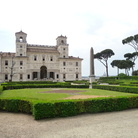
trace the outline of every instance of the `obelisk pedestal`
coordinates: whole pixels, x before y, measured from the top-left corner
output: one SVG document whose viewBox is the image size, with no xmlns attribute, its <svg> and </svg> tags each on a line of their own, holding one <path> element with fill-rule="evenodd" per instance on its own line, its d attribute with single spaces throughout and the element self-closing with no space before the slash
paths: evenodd
<svg viewBox="0 0 138 138">
<path fill-rule="evenodd" d="M 89 88 L 92 89 L 92 82 L 96 81 L 95 80 L 94 69 L 94 55 L 93 48 L 91 46 L 90 53 L 90 72 L 89 81 L 90 85 L 89 83 Z"/>
</svg>

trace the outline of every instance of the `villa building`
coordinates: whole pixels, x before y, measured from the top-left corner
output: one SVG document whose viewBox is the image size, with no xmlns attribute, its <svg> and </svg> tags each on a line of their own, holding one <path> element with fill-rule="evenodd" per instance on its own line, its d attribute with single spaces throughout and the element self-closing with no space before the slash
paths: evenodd
<svg viewBox="0 0 138 138">
<path fill-rule="evenodd" d="M 67 43 L 67 37 L 62 35 L 57 37 L 55 46 L 40 45 L 36 45 L 28 44 L 27 41 L 27 34 L 21 31 L 16 33 L 15 32 L 16 40 L 16 53 L 6 52 L 0 52 L 0 82 L 8 81 L 12 80 L 13 81 L 28 81 L 43 80 L 62 81 L 66 81 L 81 80 L 81 63 L 83 59 L 78 57 L 69 56 L 69 46 Z"/>
</svg>

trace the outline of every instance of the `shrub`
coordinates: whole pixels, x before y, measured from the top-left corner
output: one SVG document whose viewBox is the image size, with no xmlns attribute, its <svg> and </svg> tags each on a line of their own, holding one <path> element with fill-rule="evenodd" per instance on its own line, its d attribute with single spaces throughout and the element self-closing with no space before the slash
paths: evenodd
<svg viewBox="0 0 138 138">
<path fill-rule="evenodd" d="M 117 77 L 127 77 L 127 75 L 123 73 L 121 73 L 117 75 L 119 76 Z"/>
<path fill-rule="evenodd" d="M 83 113 L 90 113 L 107 112 L 118 111 L 133 108 L 137 108 L 138 106 L 138 97 L 122 97 L 118 98 L 101 98 L 85 100 L 76 101 L 76 100 L 67 101 L 63 101 L 56 103 L 36 103 L 33 107 L 33 114 L 35 119 L 40 119 L 52 117 L 64 117 L 71 116 Z"/>
<path fill-rule="evenodd" d="M 132 72 L 132 76 L 138 76 L 138 70 L 136 70 Z"/>
<path fill-rule="evenodd" d="M 93 88 L 98 89 L 108 90 L 121 92 L 130 93 L 134 93 L 138 94 L 138 87 L 134 87 L 130 86 L 132 87 L 126 86 L 113 86 L 99 85 L 94 85 Z"/>
<path fill-rule="evenodd" d="M 15 85 L 9 85 L 3 86 L 4 91 L 5 90 L 12 89 L 17 89 L 32 88 L 87 88 L 90 86 L 86 85 L 76 85 L 62 84 L 63 85 L 59 84 L 24 84 L 20 85 L 22 84 L 19 84 Z"/>
<path fill-rule="evenodd" d="M 3 86 L 0 86 L 0 92 L 1 94 L 3 90 Z"/>
<path fill-rule="evenodd" d="M 138 80 L 138 76 L 118 76 L 120 77 L 116 76 L 114 77 L 110 76 L 112 77 L 100 77 L 99 81 L 102 82 L 108 81 L 111 80 L 109 81 L 114 80 L 119 80 L 117 79 L 121 80 L 120 79 L 133 80 Z"/>
<path fill-rule="evenodd" d="M 57 111 L 57 116 L 63 117 L 76 115 L 77 114 L 76 107 L 74 102 L 57 102 L 59 103 L 55 103 L 56 113 Z"/>
<path fill-rule="evenodd" d="M 53 103 L 36 103 L 38 104 L 34 104 L 33 107 L 33 113 L 34 117 L 36 120 L 44 118 L 51 118 L 56 116 L 56 111 Z"/>
<path fill-rule="evenodd" d="M 16 112 L 31 113 L 32 111 L 32 106 L 30 102 L 29 101 L 14 99 L 0 99 L 0 110 L 12 112 Z"/>
</svg>

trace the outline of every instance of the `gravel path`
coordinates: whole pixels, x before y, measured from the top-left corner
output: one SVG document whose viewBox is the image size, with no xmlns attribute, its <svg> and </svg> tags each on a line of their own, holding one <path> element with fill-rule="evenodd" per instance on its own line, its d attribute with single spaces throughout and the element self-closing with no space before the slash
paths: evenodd
<svg viewBox="0 0 138 138">
<path fill-rule="evenodd" d="M 89 114 L 75 116 L 71 117 L 63 118 L 49 119 L 41 120 L 37 121 L 33 119 L 32 115 L 10 113 L 0 112 L 0 138 L 138 138 L 138 109 L 132 109 L 134 110 L 129 110 L 118 112 L 107 113 Z"/>
</svg>

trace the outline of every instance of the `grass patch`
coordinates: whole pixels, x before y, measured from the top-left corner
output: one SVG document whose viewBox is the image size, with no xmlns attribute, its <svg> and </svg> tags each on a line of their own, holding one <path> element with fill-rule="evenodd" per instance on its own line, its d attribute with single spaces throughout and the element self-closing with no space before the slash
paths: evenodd
<svg viewBox="0 0 138 138">
<path fill-rule="evenodd" d="M 102 95 L 107 96 L 118 96 L 116 97 L 121 96 L 138 96 L 138 94 L 126 93 L 114 91 L 105 90 L 95 89 L 87 89 L 87 91 L 85 92 L 80 92 L 80 94 L 89 95 L 95 95 L 104 96 Z"/>
<path fill-rule="evenodd" d="M 67 97 L 70 97 L 71 95 L 67 93 L 41 93 L 44 92 L 49 91 L 54 89 L 16 89 L 14 90 L 7 90 L 3 91 L 1 95 L 0 96 L 1 99 L 18 99 L 31 101 L 33 102 L 37 101 L 41 102 L 40 101 L 44 102 L 55 101 L 60 100 Z M 85 95 L 94 95 L 114 97 L 123 96 L 138 96 L 137 94 L 126 93 L 113 91 L 106 90 L 94 89 L 63 89 L 66 90 L 82 90 L 86 92 L 79 92 L 76 94 Z"/>
<path fill-rule="evenodd" d="M 69 97 L 72 95 L 68 93 L 44 93 L 44 92 L 56 90 L 54 91 L 56 92 L 57 89 L 16 89 L 14 90 L 4 90 L 0 96 L 0 110 L 3 111 L 14 112 L 31 113 L 34 117 L 36 119 L 50 118 L 72 116 L 79 114 L 86 113 L 90 113 L 107 112 L 124 110 L 134 108 L 138 108 L 138 94 L 126 93 L 113 91 L 96 89 L 60 89 L 63 90 L 71 90 L 71 92 L 73 92 L 72 90 L 75 90 L 75 93 L 82 95 L 88 95 L 111 96 L 109 97 L 94 98 L 88 99 L 78 99 L 76 100 L 72 99 L 68 99 L 64 100 L 64 98 Z M 81 90 L 86 91 L 84 92 L 76 92 L 76 90 L 80 91 Z"/>
<path fill-rule="evenodd" d="M 40 93 L 42 92 L 49 91 L 52 89 L 17 89 L 13 90 L 7 90 L 3 91 L 3 92 L 0 97 L 2 99 L 20 99 L 32 101 L 38 101 L 36 100 L 47 101 L 52 101 L 67 97 L 69 96 L 69 94 L 61 93 Z"/>
</svg>

